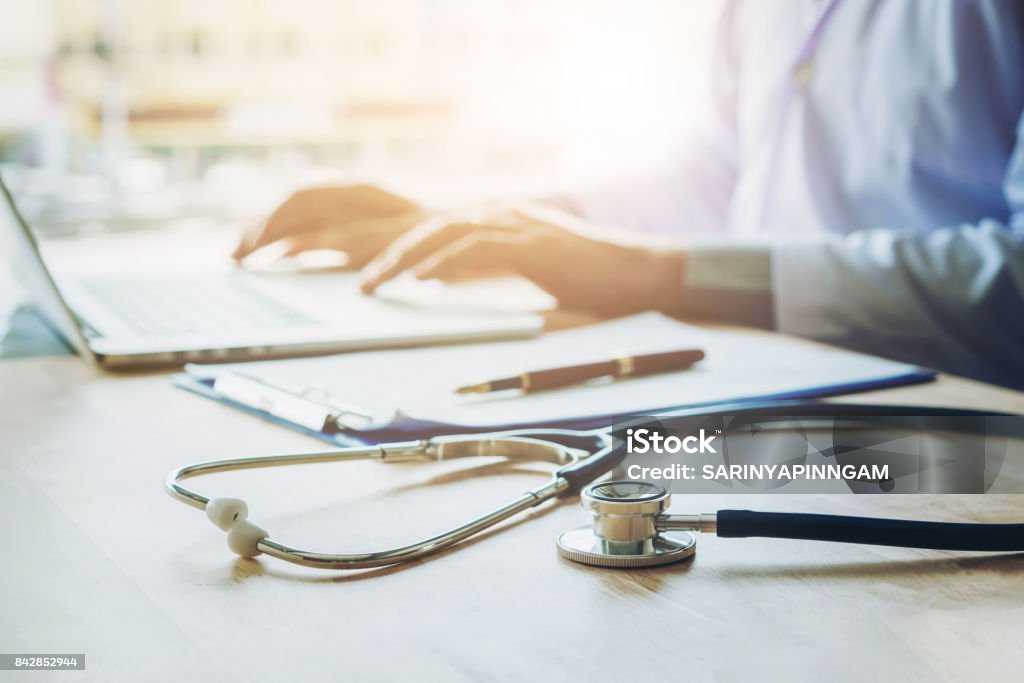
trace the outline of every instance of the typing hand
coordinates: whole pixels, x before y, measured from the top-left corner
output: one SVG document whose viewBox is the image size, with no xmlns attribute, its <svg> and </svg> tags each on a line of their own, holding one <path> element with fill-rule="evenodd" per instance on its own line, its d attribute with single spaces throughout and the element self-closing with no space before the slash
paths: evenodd
<svg viewBox="0 0 1024 683">
<path fill-rule="evenodd" d="M 368 184 L 307 189 L 295 193 L 275 210 L 263 224 L 243 235 L 232 256 L 239 261 L 263 246 L 283 240 L 288 241 L 287 256 L 315 249 L 332 249 L 346 252 L 351 266 L 360 267 L 369 261 L 397 237 L 423 220 L 425 215 L 421 207 L 411 201 Z"/>
<path fill-rule="evenodd" d="M 630 244 L 610 235 L 604 235 L 570 215 L 550 209 L 527 207 L 481 210 L 474 214 L 432 217 L 395 240 L 363 269 L 361 284 L 363 291 L 371 294 L 379 285 L 407 271 L 420 279 L 460 280 L 484 273 L 513 273 L 525 276 L 556 298 L 562 307 L 610 315 L 653 309 L 671 312 L 679 306 L 685 255 L 683 249 Z"/>
</svg>

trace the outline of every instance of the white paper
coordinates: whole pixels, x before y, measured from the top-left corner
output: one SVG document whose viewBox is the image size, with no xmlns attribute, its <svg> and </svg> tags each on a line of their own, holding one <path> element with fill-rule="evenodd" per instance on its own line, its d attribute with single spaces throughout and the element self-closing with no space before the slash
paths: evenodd
<svg viewBox="0 0 1024 683">
<path fill-rule="evenodd" d="M 358 353 L 315 358 L 202 367 L 200 374 L 228 370 L 259 378 L 269 383 L 296 389 L 312 386 L 327 390 L 334 399 L 345 401 L 383 415 L 399 410 L 412 418 L 469 426 L 498 426 L 646 412 L 673 407 L 777 396 L 805 390 L 885 380 L 904 376 L 919 370 L 914 366 L 831 348 L 819 348 L 782 337 L 723 332 L 687 325 L 653 312 L 581 328 L 548 334 L 530 340 Z M 527 394 L 514 391 L 461 396 L 454 392 L 458 386 L 533 370 L 612 358 L 621 355 L 690 348 L 703 348 L 706 359 L 683 371 L 612 381 L 599 381 L 581 386 Z"/>
</svg>

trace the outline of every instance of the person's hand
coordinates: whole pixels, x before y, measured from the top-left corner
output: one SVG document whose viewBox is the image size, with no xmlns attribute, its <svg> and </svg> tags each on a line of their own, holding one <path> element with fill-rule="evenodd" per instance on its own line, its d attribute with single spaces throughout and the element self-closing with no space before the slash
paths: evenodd
<svg viewBox="0 0 1024 683">
<path fill-rule="evenodd" d="M 244 234 L 232 256 L 237 262 L 263 246 L 285 239 L 288 244 L 286 256 L 316 249 L 331 249 L 346 252 L 350 267 L 362 267 L 398 236 L 425 219 L 425 213 L 416 203 L 368 184 L 348 186 L 311 188 L 297 192 L 279 206 L 263 224 Z"/>
<path fill-rule="evenodd" d="M 684 249 L 631 244 L 600 233 L 565 213 L 533 207 L 484 211 L 474 216 L 433 217 L 397 239 L 363 269 L 361 289 L 370 294 L 383 283 L 406 271 L 421 279 L 459 280 L 485 273 L 506 272 L 525 276 L 556 298 L 562 307 L 611 315 L 653 309 L 671 312 L 678 307 L 685 263 Z"/>
</svg>

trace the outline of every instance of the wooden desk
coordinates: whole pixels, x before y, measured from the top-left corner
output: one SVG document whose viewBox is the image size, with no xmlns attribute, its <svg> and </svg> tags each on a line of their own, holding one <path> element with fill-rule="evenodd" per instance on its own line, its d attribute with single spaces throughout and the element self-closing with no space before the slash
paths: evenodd
<svg viewBox="0 0 1024 683">
<path fill-rule="evenodd" d="M 171 500 L 161 489 L 164 474 L 177 465 L 209 457 L 318 449 L 321 443 L 173 389 L 164 375 L 113 376 L 97 374 L 73 358 L 11 360 L 0 363 L 0 515 L 3 547 L 0 565 L 0 652 L 86 652 L 85 673 L 0 672 L 1 680 L 275 680 L 332 681 L 347 680 L 830 680 L 1019 680 L 1024 666 L 1024 556 L 990 556 L 802 542 L 701 538 L 698 557 L 679 566 L 634 572 L 588 569 L 559 560 L 553 544 L 557 532 L 586 521 L 572 503 L 539 510 L 526 520 L 414 566 L 359 573 L 319 573 L 268 559 L 236 560 L 201 513 Z M 467 481 L 444 471 L 368 463 L 231 474 L 196 482 L 197 489 L 248 498 L 254 520 L 294 544 L 353 551 L 418 537 L 539 479 L 528 473 Z M 939 519 L 1002 520 L 1024 518 L 1022 497 L 879 497 L 751 496 L 729 498 L 730 507 L 918 515 Z M 1024 412 L 1024 395 L 944 376 L 937 383 L 857 395 L 856 400 L 974 407 Z M 720 500 L 689 499 L 686 509 L 713 510 Z M 431 477 L 442 483 L 432 488 L 419 485 Z"/>
</svg>

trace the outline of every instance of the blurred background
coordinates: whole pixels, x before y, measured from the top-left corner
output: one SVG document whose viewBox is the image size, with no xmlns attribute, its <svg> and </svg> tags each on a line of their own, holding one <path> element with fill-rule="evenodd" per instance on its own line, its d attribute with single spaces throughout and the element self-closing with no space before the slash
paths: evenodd
<svg viewBox="0 0 1024 683">
<path fill-rule="evenodd" d="M 7 19 L 0 29 L 0 163 L 33 227 L 51 236 L 161 226 L 188 219 L 255 220 L 299 185 L 372 179 L 428 202 L 450 203 L 509 193 L 526 194 L 590 182 L 647 164 L 666 152 L 703 107 L 710 47 L 720 2 L 703 0 L 521 0 L 499 3 L 447 0 L 0 0 L 0 11 Z"/>
</svg>

